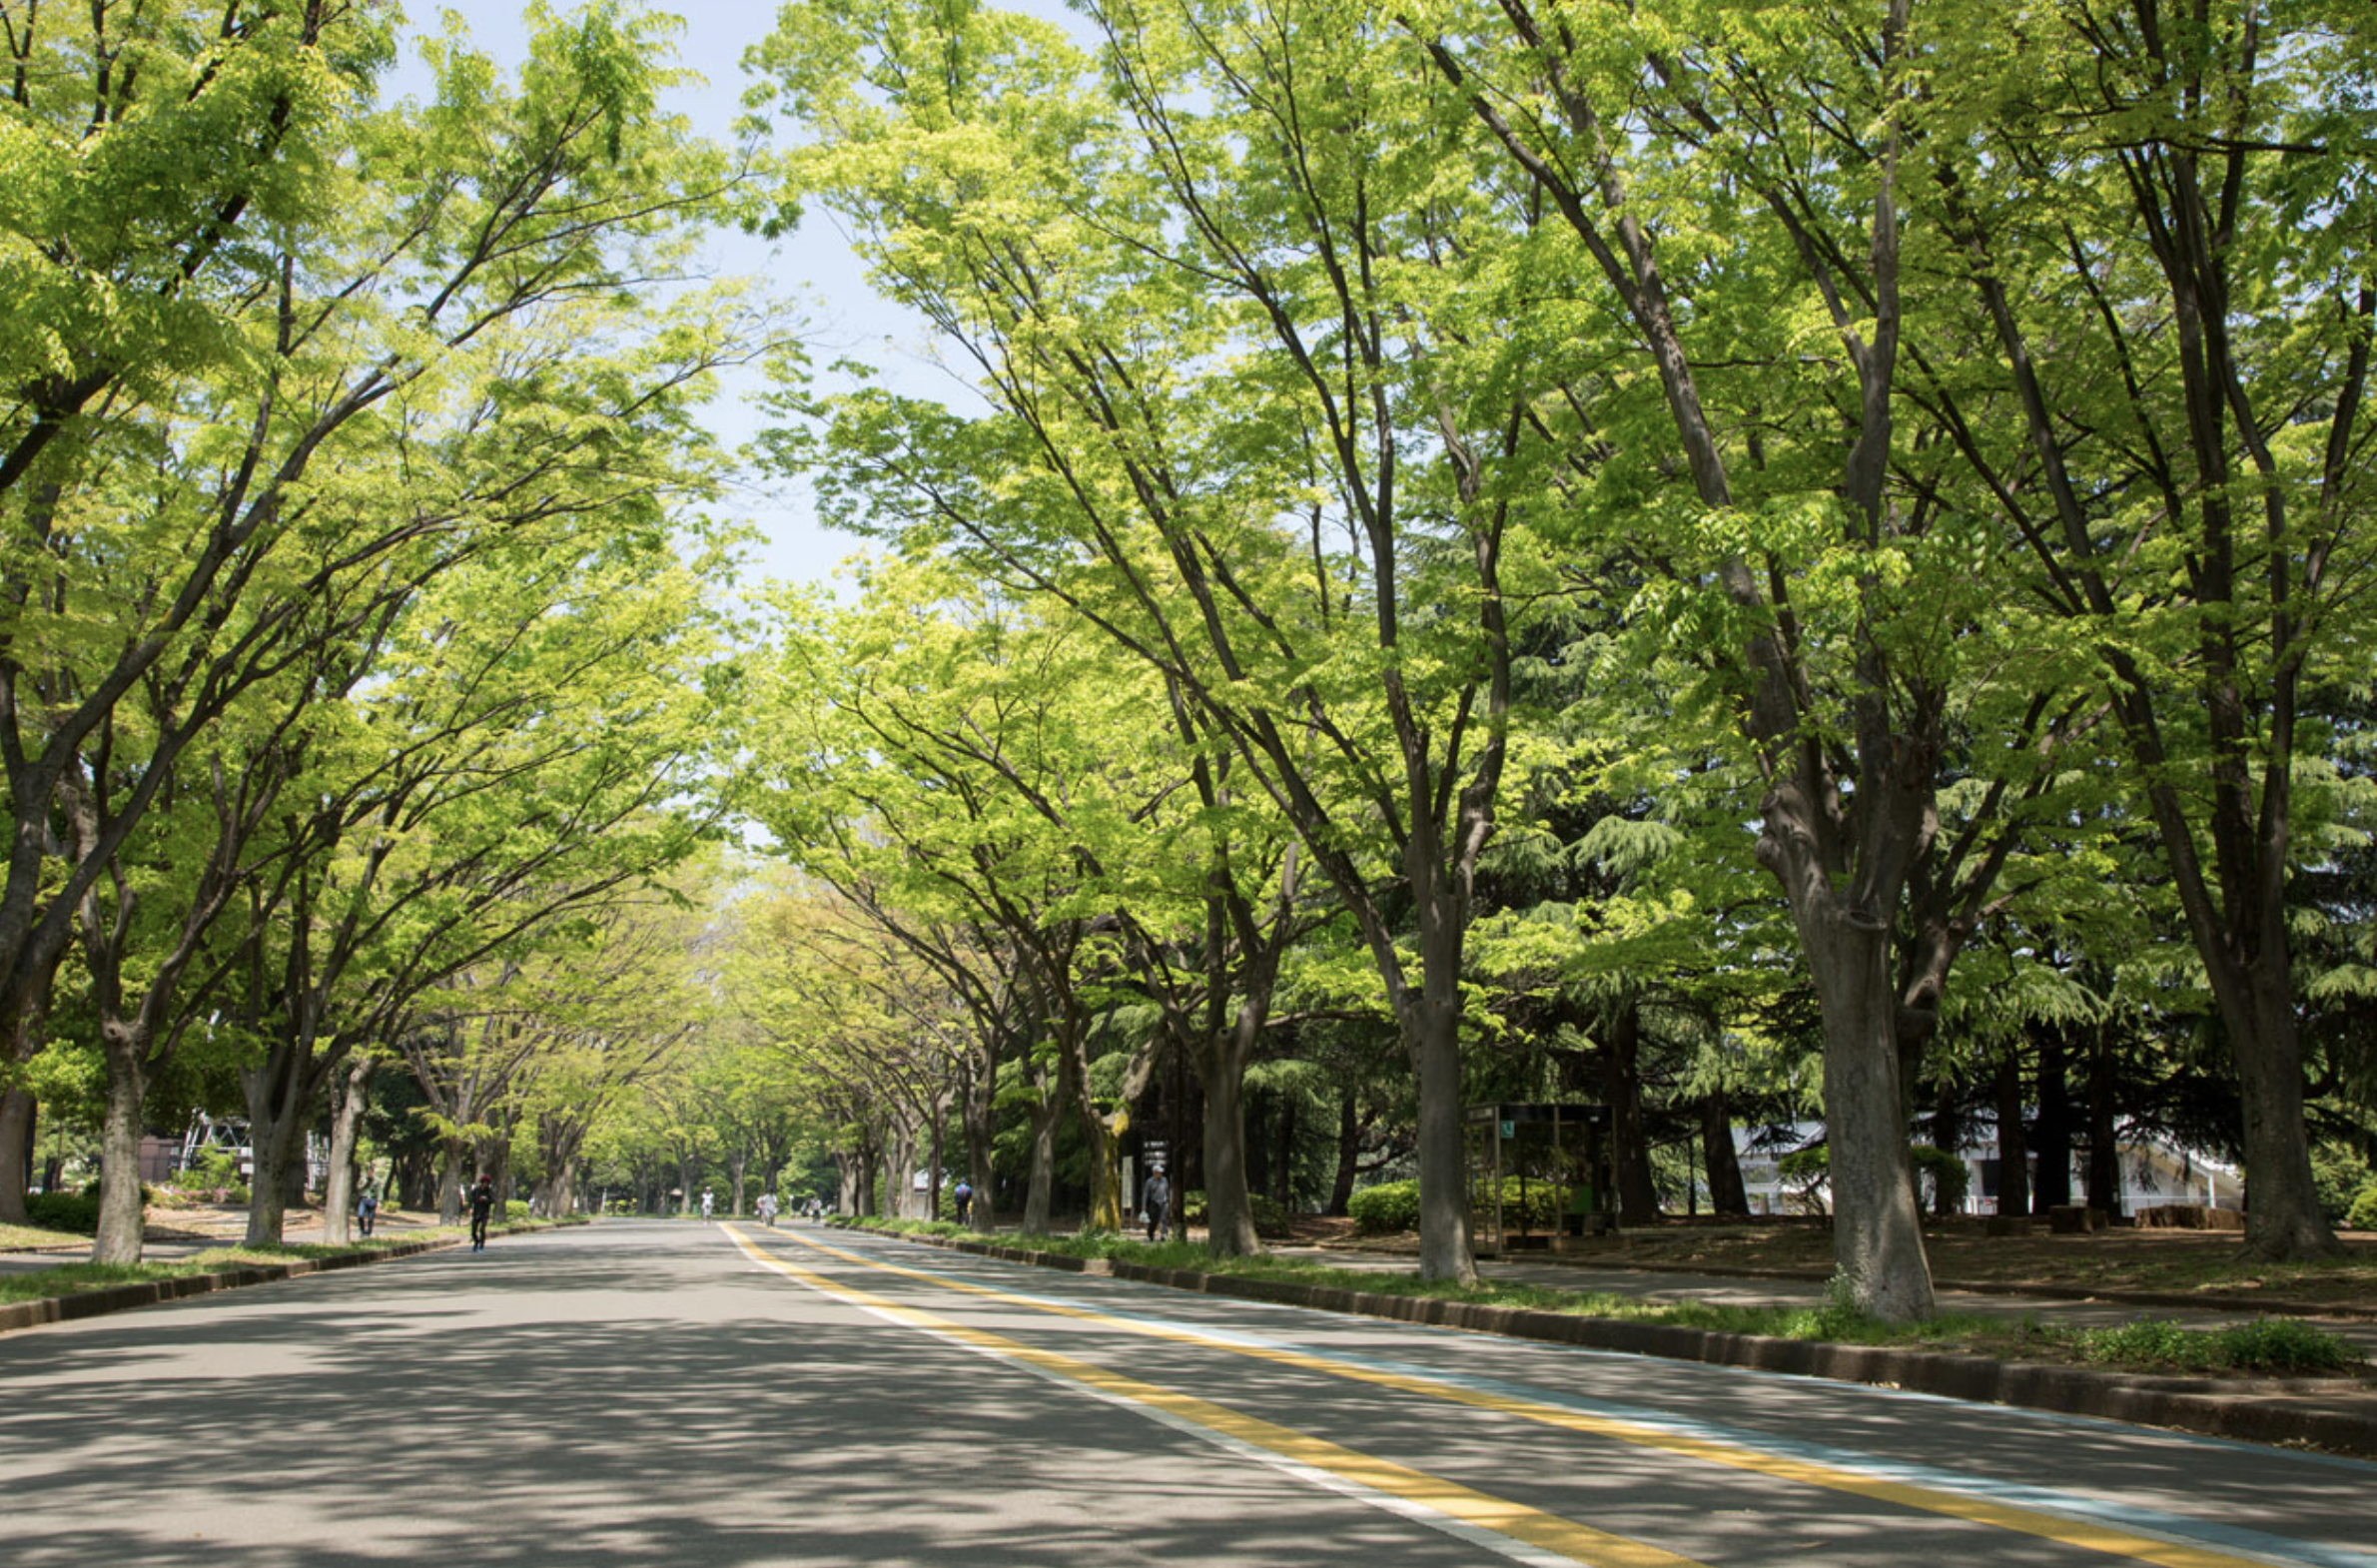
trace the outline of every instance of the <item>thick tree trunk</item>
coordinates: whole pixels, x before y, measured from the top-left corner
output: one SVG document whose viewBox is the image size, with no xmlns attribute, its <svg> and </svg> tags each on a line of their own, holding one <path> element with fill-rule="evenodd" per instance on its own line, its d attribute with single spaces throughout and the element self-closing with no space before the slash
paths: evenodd
<svg viewBox="0 0 2377 1568">
<path fill-rule="evenodd" d="M 355 1204 L 354 1158 L 374 1061 L 367 1053 L 357 1052 L 350 1062 L 332 1128 L 323 1205 L 324 1238 L 327 1244 L 342 1245 L 350 1241 L 350 1221 Z"/>
<path fill-rule="evenodd" d="M 1432 965 L 1423 984 L 1424 995 L 1408 1004 L 1402 1021 L 1406 1046 L 1415 1065 L 1419 1092 L 1417 1143 L 1420 1189 L 1420 1273 L 1423 1278 L 1474 1282 L 1476 1277 L 1464 1167 L 1462 1076 L 1459 1046 L 1460 1005 L 1452 976 L 1439 974 Z"/>
<path fill-rule="evenodd" d="M 1630 995 L 1614 1009 L 1603 1044 L 1604 1096 L 1610 1110 L 1620 1223 L 1632 1226 L 1655 1224 L 1660 1212 L 1644 1122 L 1640 1061 L 1640 1014 L 1638 1001 Z"/>
<path fill-rule="evenodd" d="M 37 1104 L 28 1090 L 10 1089 L 0 1093 L 0 1223 L 23 1224 L 27 1222 L 26 1201 L 30 1178 Z"/>
<path fill-rule="evenodd" d="M 748 1155 L 738 1152 L 729 1159 L 730 1191 L 729 1202 L 729 1213 L 740 1218 L 745 1212 L 745 1179 L 748 1163 Z"/>
<path fill-rule="evenodd" d="M 1701 1100 L 1702 1139 L 1713 1212 L 1722 1215 L 1747 1215 L 1751 1210 L 1733 1134 L 1729 1097 L 1720 1083 Z"/>
<path fill-rule="evenodd" d="M 2229 1024 L 2242 1103 L 2245 1164 L 2249 1181 L 2246 1214 L 2247 1254 L 2270 1260 L 2294 1260 L 2338 1254 L 2343 1248 L 2324 1219 L 2312 1176 L 2305 1125 L 2302 1058 L 2289 976 L 2265 973 L 2271 966 L 2262 963 L 2249 974 L 2249 1038 L 2237 1039 L 2237 1021 Z"/>
<path fill-rule="evenodd" d="M 1197 1070 L 1205 1098 L 1202 1151 L 1208 1249 L 1216 1256 L 1247 1256 L 1262 1250 L 1252 1222 L 1246 1164 L 1245 1072 L 1261 1022 L 1242 1007 L 1229 1033 L 1217 1033 L 1197 1055 Z"/>
<path fill-rule="evenodd" d="M 1837 908 L 1806 910 L 1794 899 L 1803 947 L 1819 996 L 1825 1043 L 1824 1084 L 1837 1270 L 1859 1308 L 1890 1322 L 1930 1317 L 1934 1309 L 1933 1291 L 1912 1184 L 1898 1068 L 1897 989 L 1892 981 L 1888 926 Z"/>
<path fill-rule="evenodd" d="M 269 1100 L 250 1093 L 250 1135 L 255 1162 L 245 1243 L 252 1246 L 278 1246 L 284 1241 L 292 1181 L 303 1183 L 304 1131 L 302 1118 L 284 1111 Z"/>
<path fill-rule="evenodd" d="M 103 1158 L 99 1222 L 91 1255 L 94 1263 L 131 1264 L 141 1260 L 145 1218 L 139 1171 L 139 1151 L 143 1130 L 142 1107 L 146 1089 L 146 1041 L 126 1038 L 122 1030 L 109 1025 L 102 1031 L 108 1071 L 101 1144 Z"/>
<path fill-rule="evenodd" d="M 2027 1215 L 2031 1209 L 2027 1144 L 2024 1135 L 2025 1106 L 2018 1048 L 2009 1048 L 1995 1070 L 1995 1101 L 1997 1176 L 1996 1212 L 2003 1217 Z"/>
</svg>

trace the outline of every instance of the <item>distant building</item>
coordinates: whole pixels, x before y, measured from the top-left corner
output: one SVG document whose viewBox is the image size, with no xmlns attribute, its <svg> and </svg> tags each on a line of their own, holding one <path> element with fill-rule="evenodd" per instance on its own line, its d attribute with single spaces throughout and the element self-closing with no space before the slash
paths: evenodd
<svg viewBox="0 0 2377 1568">
<path fill-rule="evenodd" d="M 2188 1203 L 2231 1209 L 2243 1208 L 2243 1176 L 2234 1165 L 2125 1124 L 2115 1133 L 2120 1189 L 2117 1205 L 2103 1204 L 2090 1194 L 2089 1203 L 2129 1217 L 2157 1205 Z M 1820 1173 L 1808 1179 L 1787 1178 L 1780 1168 L 1789 1154 L 1823 1136 L 1822 1123 L 1797 1123 L 1779 1137 L 1777 1129 L 1734 1129 L 1735 1144 L 1752 1212 L 1764 1214 L 1824 1213 L 1830 1210 L 1829 1183 Z M 1975 1216 L 1997 1213 L 1998 1166 L 1993 1123 L 1980 1119 L 1959 1151 L 1969 1175 L 1961 1211 Z M 2076 1141 L 2071 1150 L 2070 1191 L 2084 1193 L 2088 1150 Z M 2037 1190 L 2037 1156 L 2028 1159 L 2031 1191 Z"/>
</svg>

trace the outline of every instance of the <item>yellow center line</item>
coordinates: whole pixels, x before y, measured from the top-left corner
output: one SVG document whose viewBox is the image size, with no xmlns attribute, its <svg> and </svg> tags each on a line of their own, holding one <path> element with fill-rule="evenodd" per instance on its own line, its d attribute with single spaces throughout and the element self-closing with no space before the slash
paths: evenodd
<svg viewBox="0 0 2377 1568">
<path fill-rule="evenodd" d="M 1470 1388 L 1417 1375 L 1373 1368 L 1279 1347 L 1246 1344 L 1174 1325 L 1146 1322 L 1026 1296 L 853 1253 L 797 1234 L 791 1239 L 849 1262 L 1010 1304 L 1146 1336 L 1215 1348 L 1256 1360 L 1307 1370 L 1508 1415 L 1575 1432 L 2044 1539 L 2166 1568 L 2256 1568 L 2262 1561 L 2162 1540 L 2094 1521 L 2074 1519 L 1919 1484 L 1861 1474 L 1849 1469 L 1576 1411 L 1551 1403 Z"/>
<path fill-rule="evenodd" d="M 1509 1501 L 1204 1400 L 973 1327 L 818 1274 L 767 1253 L 730 1225 L 721 1227 L 752 1260 L 813 1289 L 891 1319 L 1020 1362 L 1049 1375 L 1077 1382 L 1115 1399 L 1137 1404 L 1332 1477 L 1592 1568 L 1705 1568 L 1693 1560 Z M 869 1260 L 822 1245 L 821 1250 L 862 1263 Z"/>
</svg>

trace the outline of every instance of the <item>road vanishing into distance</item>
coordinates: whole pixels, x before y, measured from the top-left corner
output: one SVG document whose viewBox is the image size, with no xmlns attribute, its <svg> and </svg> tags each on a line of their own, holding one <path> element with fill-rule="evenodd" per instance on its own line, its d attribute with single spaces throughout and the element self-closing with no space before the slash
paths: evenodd
<svg viewBox="0 0 2377 1568">
<path fill-rule="evenodd" d="M 1036 1269 L 829 1228 L 617 1220 L 0 1336 L 0 1562 L 12 1568 L 447 1564 L 476 1568 L 639 1565 L 1175 1565 L 1765 1564 L 1981 1565 L 2293 1563 L 2377 1568 L 2377 1465 L 1936 1398 L 1324 1314 Z"/>
</svg>

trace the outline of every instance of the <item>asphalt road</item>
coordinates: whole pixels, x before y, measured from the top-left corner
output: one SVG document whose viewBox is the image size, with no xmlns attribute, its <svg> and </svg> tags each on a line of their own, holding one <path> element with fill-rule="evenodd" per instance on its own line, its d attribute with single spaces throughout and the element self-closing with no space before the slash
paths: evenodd
<svg viewBox="0 0 2377 1568">
<path fill-rule="evenodd" d="M 837 1231 L 613 1221 L 0 1337 L 0 1560 L 15 1568 L 67 1565 L 1128 1565 L 1805 1564 L 2377 1563 L 2377 1465 L 1897 1393 L 1331 1316 L 1033 1269 Z"/>
</svg>

